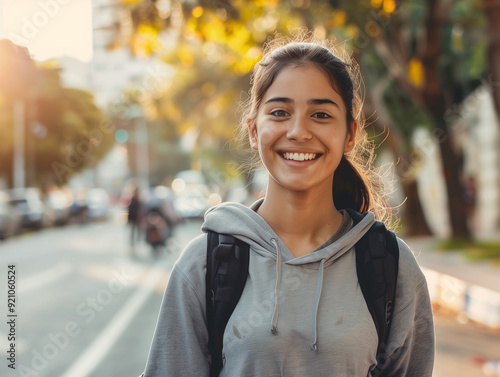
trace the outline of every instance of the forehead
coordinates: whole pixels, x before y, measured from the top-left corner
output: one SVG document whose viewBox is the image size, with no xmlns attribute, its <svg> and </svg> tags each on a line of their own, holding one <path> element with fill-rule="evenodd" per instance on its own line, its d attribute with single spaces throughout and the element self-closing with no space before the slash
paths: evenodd
<svg viewBox="0 0 500 377">
<path fill-rule="evenodd" d="M 304 66 L 288 66 L 281 70 L 276 76 L 273 82 L 264 95 L 263 102 L 270 98 L 277 96 L 290 98 L 296 102 L 303 100 L 307 101 L 311 99 L 326 98 L 334 100 L 341 108 L 345 108 L 342 98 L 335 90 L 329 77 L 324 71 L 311 65 Z"/>
</svg>

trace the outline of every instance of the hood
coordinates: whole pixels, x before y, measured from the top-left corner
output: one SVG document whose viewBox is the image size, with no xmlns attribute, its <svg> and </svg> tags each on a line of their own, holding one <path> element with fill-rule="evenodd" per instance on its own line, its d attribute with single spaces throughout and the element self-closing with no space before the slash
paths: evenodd
<svg viewBox="0 0 500 377">
<path fill-rule="evenodd" d="M 272 258 L 276 264 L 276 282 L 274 290 L 274 305 L 269 330 L 274 336 L 278 335 L 279 298 L 281 286 L 282 264 L 296 265 L 317 270 L 317 281 L 312 312 L 312 326 L 313 332 L 310 347 L 312 351 L 317 351 L 318 333 L 317 319 L 323 284 L 323 270 L 352 248 L 355 244 L 370 228 L 374 222 L 374 215 L 370 212 L 365 215 L 361 215 L 355 212 L 348 211 L 355 224 L 351 230 L 335 242 L 314 252 L 295 258 L 273 230 L 255 210 L 262 204 L 263 198 L 249 207 L 236 203 L 225 203 L 210 209 L 205 216 L 205 221 L 202 227 L 203 232 L 210 231 L 225 234 L 229 234 L 249 244 L 251 250 L 265 257 Z"/>
<path fill-rule="evenodd" d="M 219 233 L 229 234 L 249 244 L 252 250 L 261 255 L 277 259 L 277 250 L 281 250 L 282 262 L 293 265 L 301 265 L 308 268 L 318 268 L 322 260 L 327 267 L 353 247 L 360 238 L 368 231 L 375 221 L 373 213 L 369 212 L 363 216 L 350 231 L 334 243 L 312 253 L 296 258 L 292 254 L 274 231 L 256 211 L 265 199 L 260 199 L 249 207 L 236 203 L 227 202 L 209 209 L 205 215 L 205 220 L 201 230 L 205 232 L 210 230 Z"/>
</svg>

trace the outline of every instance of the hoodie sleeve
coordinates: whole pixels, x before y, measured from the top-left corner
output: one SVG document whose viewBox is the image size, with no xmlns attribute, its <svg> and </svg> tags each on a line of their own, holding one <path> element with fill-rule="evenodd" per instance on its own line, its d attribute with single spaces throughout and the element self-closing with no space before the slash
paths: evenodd
<svg viewBox="0 0 500 377">
<path fill-rule="evenodd" d="M 412 252 L 405 243 L 399 240 L 400 257 L 398 281 L 395 303 L 395 309 L 385 354 L 378 368 L 371 372 L 371 377 L 432 377 L 435 350 L 433 316 L 427 285 L 423 274 L 414 257 Z"/>
<path fill-rule="evenodd" d="M 209 376 L 209 366 L 208 335 L 206 325 L 205 306 L 206 236 L 202 235 L 193 240 L 185 249 L 173 269 L 163 298 L 157 323 L 145 371 L 144 377 L 185 376 Z"/>
</svg>

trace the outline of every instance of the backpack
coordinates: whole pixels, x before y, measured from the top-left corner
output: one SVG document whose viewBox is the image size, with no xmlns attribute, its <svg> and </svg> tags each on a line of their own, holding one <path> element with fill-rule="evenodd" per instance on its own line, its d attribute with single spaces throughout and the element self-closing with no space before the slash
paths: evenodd
<svg viewBox="0 0 500 377">
<path fill-rule="evenodd" d="M 241 296 L 248 276 L 249 262 L 249 245 L 233 236 L 209 231 L 207 237 L 206 310 L 209 345 L 211 356 L 210 377 L 218 376 L 223 366 L 222 353 L 224 329 Z M 387 229 L 382 222 L 376 221 L 369 230 L 355 245 L 357 274 L 359 283 L 368 308 L 376 327 L 379 341 L 377 351 L 377 358 L 378 368 L 385 363 L 383 359 L 389 333 L 393 311 L 398 272 L 399 250 L 395 234 Z M 355 226 L 364 216 L 347 208 Z"/>
</svg>

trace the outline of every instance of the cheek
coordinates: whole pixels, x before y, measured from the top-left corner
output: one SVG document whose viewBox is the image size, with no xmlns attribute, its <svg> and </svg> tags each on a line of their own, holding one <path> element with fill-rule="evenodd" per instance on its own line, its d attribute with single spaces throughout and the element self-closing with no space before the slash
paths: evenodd
<svg viewBox="0 0 500 377">
<path fill-rule="evenodd" d="M 268 127 L 262 127 L 262 128 L 258 130 L 258 144 L 263 147 L 269 147 L 269 145 L 273 143 L 277 139 L 275 131 Z"/>
</svg>

